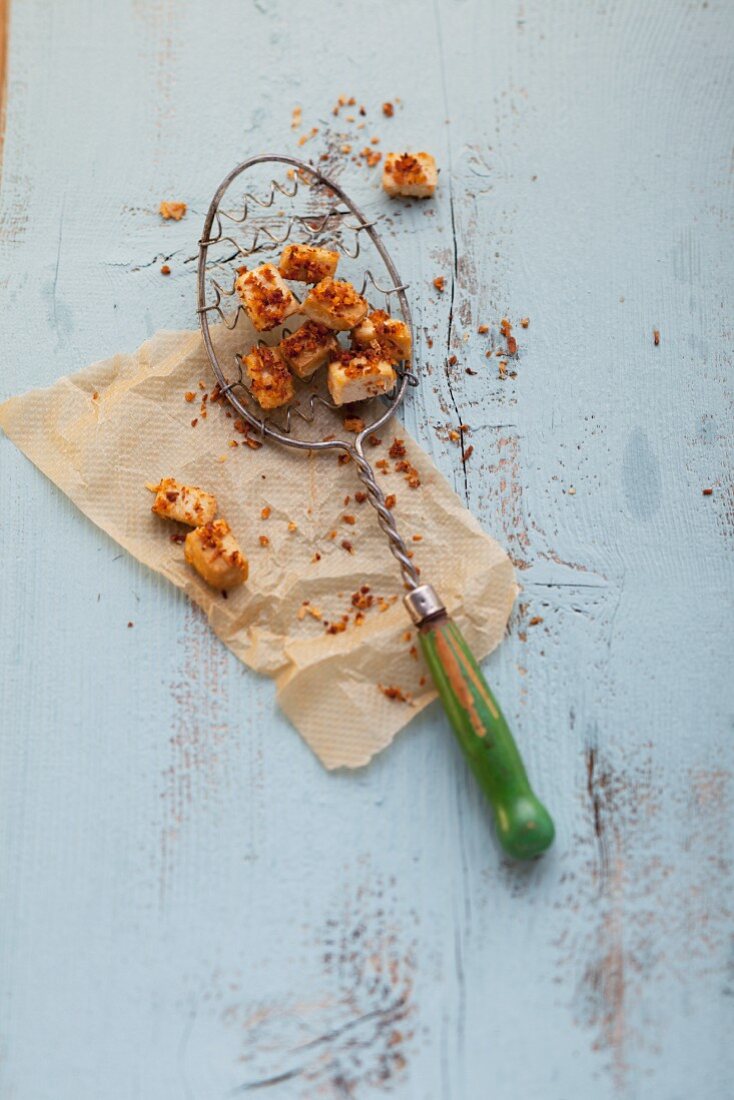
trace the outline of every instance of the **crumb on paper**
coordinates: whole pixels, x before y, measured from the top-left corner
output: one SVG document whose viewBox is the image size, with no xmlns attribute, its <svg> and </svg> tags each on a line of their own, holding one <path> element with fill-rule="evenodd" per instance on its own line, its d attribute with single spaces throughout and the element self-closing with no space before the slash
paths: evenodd
<svg viewBox="0 0 734 1100">
<path fill-rule="evenodd" d="M 187 211 L 187 203 L 178 201 L 160 201 L 159 214 L 165 220 L 174 220 L 179 221 L 184 217 Z"/>
<path fill-rule="evenodd" d="M 653 329 L 653 340 L 654 346 L 659 346 L 660 342 L 660 331 L 657 329 Z"/>
<path fill-rule="evenodd" d="M 382 158 L 381 152 L 367 146 L 362 149 L 359 155 L 362 158 L 367 162 L 368 167 L 374 167 L 379 164 Z"/>
<path fill-rule="evenodd" d="M 322 617 L 321 611 L 307 600 L 304 600 L 297 614 L 298 621 L 303 621 L 307 615 L 311 615 L 316 620 L 321 621 Z"/>
<path fill-rule="evenodd" d="M 395 468 L 397 472 L 404 473 L 409 488 L 416 489 L 421 485 L 419 473 L 416 468 L 407 460 L 402 460 L 397 462 Z"/>
<path fill-rule="evenodd" d="M 343 539 L 340 544 L 343 549 L 350 554 L 353 553 L 353 545 L 349 539 Z"/>
<path fill-rule="evenodd" d="M 268 547 L 270 544 L 270 540 L 267 535 L 261 534 L 259 537 L 259 542 L 262 547 Z"/>
<path fill-rule="evenodd" d="M 474 445 L 470 444 L 464 452 L 463 457 L 464 462 L 468 461 L 471 457 L 474 451 Z"/>
<path fill-rule="evenodd" d="M 326 633 L 332 635 L 344 632 L 347 626 L 347 624 L 343 619 L 326 625 Z"/>
<path fill-rule="evenodd" d="M 344 514 L 342 518 L 344 522 L 350 525 L 356 525 L 356 517 L 352 514 Z"/>
<path fill-rule="evenodd" d="M 460 441 L 461 437 L 459 432 L 454 429 L 449 429 L 448 436 L 449 440 L 456 443 Z"/>
<path fill-rule="evenodd" d="M 489 326 L 486 324 L 480 324 L 477 329 L 477 333 L 483 335 L 489 333 Z"/>
<path fill-rule="evenodd" d="M 297 524 L 293 521 L 289 521 L 287 527 L 288 533 L 295 533 L 298 529 Z"/>
<path fill-rule="evenodd" d="M 345 430 L 357 434 L 364 430 L 365 424 L 364 420 L 357 416 L 350 416 L 344 416 L 343 425 Z"/>
<path fill-rule="evenodd" d="M 368 498 L 368 493 L 362 490 L 355 492 L 355 501 L 359 504 L 364 503 Z"/>
<path fill-rule="evenodd" d="M 403 458 L 406 454 L 406 448 L 403 438 L 395 437 L 389 449 L 389 456 L 392 458 Z"/>
<path fill-rule="evenodd" d="M 413 534 L 412 537 L 412 541 L 415 542 L 419 542 L 423 540 L 423 536 L 420 534 Z"/>
<path fill-rule="evenodd" d="M 544 618 L 542 616 L 536 615 L 529 620 L 528 625 L 530 627 L 538 625 L 544 622 Z"/>
<path fill-rule="evenodd" d="M 371 434 L 368 438 L 368 442 L 371 446 L 376 447 L 382 443 L 382 439 L 375 434 Z"/>
<path fill-rule="evenodd" d="M 397 500 L 396 494 L 389 494 L 385 499 L 385 504 L 387 508 L 391 510 L 395 507 Z"/>
<path fill-rule="evenodd" d="M 261 511 L 261 519 L 266 520 L 270 517 L 271 513 L 271 508 L 268 506 L 264 506 Z"/>
<path fill-rule="evenodd" d="M 386 686 L 379 684 L 378 688 L 382 694 L 386 696 L 389 700 L 404 703 L 408 705 L 413 705 L 413 701 L 409 694 L 405 692 L 399 687 L 394 685 Z"/>
<path fill-rule="evenodd" d="M 192 391 L 186 391 L 184 395 L 185 402 L 191 403 L 195 400 L 196 394 Z"/>
<path fill-rule="evenodd" d="M 445 289 L 445 276 L 439 276 L 433 279 L 433 285 L 439 293 L 443 293 Z"/>
</svg>

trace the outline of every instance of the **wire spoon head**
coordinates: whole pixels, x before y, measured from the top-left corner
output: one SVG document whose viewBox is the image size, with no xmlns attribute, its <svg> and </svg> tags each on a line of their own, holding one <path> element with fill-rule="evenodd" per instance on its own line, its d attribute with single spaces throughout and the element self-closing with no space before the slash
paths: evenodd
<svg viewBox="0 0 734 1100">
<path fill-rule="evenodd" d="M 309 450 L 360 449 L 364 438 L 382 426 L 394 413 L 409 386 L 417 384 L 409 359 L 396 367 L 397 381 L 390 392 L 350 407 L 335 404 L 327 388 L 323 369 L 306 380 L 293 379 L 295 397 L 289 404 L 266 412 L 252 395 L 242 360 L 253 344 L 273 347 L 293 330 L 280 325 L 259 340 L 235 288 L 238 269 L 249 262 L 277 264 L 286 244 L 304 244 L 339 252 L 339 278 L 348 279 L 373 308 L 380 308 L 412 327 L 405 287 L 376 229 L 336 182 L 302 161 L 282 154 L 263 154 L 242 162 L 223 179 L 210 204 L 199 246 L 198 275 L 198 312 L 205 345 L 221 392 L 261 439 L 269 438 L 291 447 Z M 344 430 L 344 415 L 357 422 L 356 437 L 351 442 L 335 433 Z"/>
</svg>

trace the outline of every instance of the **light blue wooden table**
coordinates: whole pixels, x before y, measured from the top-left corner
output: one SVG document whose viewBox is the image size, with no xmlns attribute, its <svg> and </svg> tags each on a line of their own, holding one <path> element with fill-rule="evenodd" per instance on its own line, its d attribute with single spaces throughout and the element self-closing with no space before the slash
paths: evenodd
<svg viewBox="0 0 734 1100">
<path fill-rule="evenodd" d="M 424 381 L 404 417 L 484 524 L 513 554 L 524 589 L 505 644 L 485 665 L 559 828 L 555 850 L 532 867 L 501 859 L 481 800 L 436 708 L 415 722 L 365 771 L 327 775 L 274 707 L 274 686 L 239 666 L 184 599 L 100 534 L 5 440 L 0 440 L 2 498 L 0 1080 L 1 1100 L 217 1100 L 235 1096 L 374 1098 L 387 1094 L 424 1100 L 723 1100 L 734 1095 L 732 900 L 732 564 L 734 484 L 726 450 L 732 436 L 732 4 L 726 0 L 570 1 L 395 0 L 390 5 L 182 0 L 14 0 L 0 222 L 3 397 L 41 384 L 119 350 L 131 350 L 157 329 L 195 327 L 195 247 L 211 192 L 230 165 L 258 150 L 299 150 L 290 122 L 294 104 L 320 133 L 300 152 L 339 163 L 340 125 L 329 111 L 340 93 L 356 96 L 383 148 L 430 148 L 442 167 L 439 198 L 426 214 L 391 209 L 390 244 L 410 284 Z M 528 316 L 515 377 L 500 381 L 476 327 Z M 368 211 L 383 209 L 377 171 L 345 163 L 339 178 Z M 444 429 L 467 421 L 474 450 L 466 465 Z M 191 211 L 180 224 L 159 221 L 160 198 L 186 199 Z M 404 106 L 388 121 L 379 107 L 398 96 Z M 445 274 L 443 297 L 430 284 Z"/>
</svg>

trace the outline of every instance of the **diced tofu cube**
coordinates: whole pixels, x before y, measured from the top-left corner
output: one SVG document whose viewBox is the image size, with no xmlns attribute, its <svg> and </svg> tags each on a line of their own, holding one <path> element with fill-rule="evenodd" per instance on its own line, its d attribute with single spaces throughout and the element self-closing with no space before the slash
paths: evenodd
<svg viewBox="0 0 734 1100">
<path fill-rule="evenodd" d="M 276 267 L 272 264 L 263 264 L 257 268 L 241 273 L 236 280 L 235 287 L 254 327 L 259 331 L 267 331 L 283 323 L 288 316 L 299 311 L 299 305 Z"/>
<path fill-rule="evenodd" d="M 328 386 L 332 399 L 336 405 L 341 405 L 366 400 L 393 389 L 397 379 L 396 373 L 391 364 L 377 348 L 368 348 L 361 352 L 343 352 L 338 358 L 331 361 L 328 368 Z"/>
<path fill-rule="evenodd" d="M 247 580 L 249 570 L 247 559 L 243 556 L 227 522 L 223 518 L 196 528 L 187 535 L 184 545 L 184 555 L 187 562 L 192 565 L 205 581 L 213 587 L 222 590 L 227 590 L 235 587 Z"/>
<path fill-rule="evenodd" d="M 353 328 L 361 322 L 368 310 L 368 303 L 349 282 L 336 280 L 328 276 L 311 289 L 303 304 L 303 311 L 310 319 L 337 331 L 345 331 Z"/>
<path fill-rule="evenodd" d="M 279 265 L 279 271 L 284 278 L 309 283 L 316 283 L 326 277 L 334 275 L 339 261 L 339 253 L 328 249 L 300 244 L 290 244 L 285 247 Z"/>
<path fill-rule="evenodd" d="M 385 159 L 382 183 L 384 189 L 390 197 L 402 196 L 407 197 L 425 198 L 433 196 L 438 182 L 438 174 L 434 157 L 425 151 L 414 154 L 404 153 L 387 153 Z"/>
<path fill-rule="evenodd" d="M 164 478 L 154 489 L 156 496 L 151 510 L 161 517 L 184 523 L 194 527 L 211 522 L 215 517 L 217 510 L 217 502 L 214 496 L 195 486 L 186 486 L 171 478 Z"/>
<path fill-rule="evenodd" d="M 394 362 L 410 358 L 412 341 L 409 327 L 401 320 L 390 317 L 385 311 L 377 310 L 370 313 L 352 332 L 352 339 L 354 346 L 362 348 L 377 343 L 387 358 Z"/>
<path fill-rule="evenodd" d="M 338 341 L 330 329 L 313 321 L 307 321 L 292 334 L 281 341 L 279 348 L 289 367 L 301 379 L 307 379 L 339 351 Z"/>
<path fill-rule="evenodd" d="M 250 383 L 250 391 L 263 409 L 273 409 L 289 403 L 294 397 L 293 379 L 278 348 L 254 346 L 243 361 Z"/>
</svg>

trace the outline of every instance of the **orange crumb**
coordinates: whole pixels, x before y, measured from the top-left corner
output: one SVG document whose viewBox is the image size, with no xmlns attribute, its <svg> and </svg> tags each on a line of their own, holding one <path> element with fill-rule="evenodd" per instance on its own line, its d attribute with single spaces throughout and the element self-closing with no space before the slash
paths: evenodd
<svg viewBox="0 0 734 1100">
<path fill-rule="evenodd" d="M 445 289 L 445 276 L 437 276 L 433 281 L 433 286 L 441 293 L 443 293 Z"/>
<path fill-rule="evenodd" d="M 385 117 L 393 117 L 394 113 L 394 105 L 390 102 L 385 102 L 382 106 L 382 112 Z"/>
<path fill-rule="evenodd" d="M 266 520 L 271 516 L 271 508 L 268 506 L 264 506 L 261 511 L 261 519 Z"/>
<path fill-rule="evenodd" d="M 159 208 L 159 213 L 162 218 L 166 220 L 172 220 L 180 221 L 187 212 L 187 204 L 183 202 L 173 202 L 161 201 Z"/>
<path fill-rule="evenodd" d="M 171 272 L 171 267 L 167 264 L 163 264 L 160 269 L 161 274 L 165 275 L 169 275 Z"/>
</svg>

